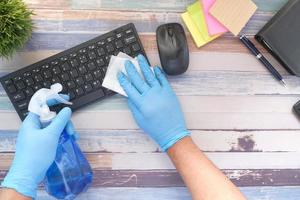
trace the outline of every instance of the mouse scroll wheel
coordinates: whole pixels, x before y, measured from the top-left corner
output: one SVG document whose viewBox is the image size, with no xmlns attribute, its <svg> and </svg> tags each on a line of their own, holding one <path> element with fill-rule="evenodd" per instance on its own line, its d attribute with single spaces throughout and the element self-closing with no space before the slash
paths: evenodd
<svg viewBox="0 0 300 200">
<path fill-rule="evenodd" d="M 173 36 L 173 31 L 170 27 L 168 30 L 168 32 L 169 36 Z"/>
</svg>

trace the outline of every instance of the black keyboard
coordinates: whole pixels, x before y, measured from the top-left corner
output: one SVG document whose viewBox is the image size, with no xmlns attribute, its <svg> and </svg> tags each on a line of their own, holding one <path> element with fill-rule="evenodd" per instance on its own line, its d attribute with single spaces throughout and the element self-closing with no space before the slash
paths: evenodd
<svg viewBox="0 0 300 200">
<path fill-rule="evenodd" d="M 5 76 L 0 79 L 1 83 L 9 97 L 21 119 L 24 120 L 28 112 L 28 106 L 30 99 L 35 92 L 41 88 L 48 88 L 55 83 L 60 83 L 64 86 L 62 93 L 69 94 L 70 99 L 73 103 L 70 109 L 74 110 L 95 101 L 115 94 L 114 92 L 102 87 L 102 84 L 111 55 L 117 55 L 120 51 L 134 57 L 140 54 L 146 56 L 145 52 L 141 43 L 134 25 L 130 23 L 105 34 L 88 41 L 24 68 L 11 73 Z M 59 111 L 64 105 L 53 106 L 52 110 Z"/>
</svg>

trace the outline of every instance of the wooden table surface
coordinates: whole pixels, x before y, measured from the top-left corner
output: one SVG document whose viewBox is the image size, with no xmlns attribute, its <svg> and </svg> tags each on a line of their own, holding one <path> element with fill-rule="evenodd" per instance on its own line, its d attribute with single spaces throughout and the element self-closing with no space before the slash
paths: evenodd
<svg viewBox="0 0 300 200">
<path fill-rule="evenodd" d="M 237 37 L 227 34 L 198 50 L 187 33 L 190 51 L 190 69 L 182 76 L 168 77 L 181 102 L 192 137 L 209 158 L 236 184 L 249 199 L 261 200 L 274 199 L 300 199 L 300 123 L 291 110 L 294 103 L 299 100 L 300 88 L 300 79 L 290 75 L 271 58 L 276 67 L 284 76 L 288 85 L 287 89 L 279 84 L 239 41 Z M 178 174 L 166 155 L 162 153 L 156 144 L 139 130 L 132 118 L 124 99 L 120 95 L 116 96 L 94 104 L 74 113 L 73 120 L 81 137 L 79 143 L 91 164 L 94 171 L 94 181 L 92 187 L 77 199 L 142 200 L 157 200 L 190 199 L 190 196 Z M 64 50 L 131 21 L 135 24 L 152 65 L 159 63 L 154 31 L 158 25 L 169 22 L 181 22 L 180 15 L 193 0 L 145 0 L 141 1 L 127 0 L 28 0 L 24 1 L 34 10 L 35 29 L 30 40 L 25 47 L 18 52 L 11 61 L 0 60 L 0 76 Z M 2 87 L 0 93 L 0 178 L 3 179 L 11 163 L 14 153 L 16 136 L 21 123 Z M 242 32 L 253 36 L 274 14 L 288 0 L 254 0 L 259 8 Z M 37 199 L 52 199 L 41 189 Z M 265 49 L 259 48 L 265 53 Z"/>
</svg>

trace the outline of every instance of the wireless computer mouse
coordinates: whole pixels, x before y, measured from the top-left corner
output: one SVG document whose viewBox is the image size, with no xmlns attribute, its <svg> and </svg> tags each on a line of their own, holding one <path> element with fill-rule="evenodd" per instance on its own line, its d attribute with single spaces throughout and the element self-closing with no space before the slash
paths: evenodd
<svg viewBox="0 0 300 200">
<path fill-rule="evenodd" d="M 169 75 L 178 75 L 183 73 L 187 70 L 189 63 L 189 53 L 186 36 L 183 28 L 180 24 L 176 23 L 168 23 L 170 24 L 165 24 L 158 27 L 156 31 L 156 36 L 160 59 L 163 70 Z"/>
</svg>

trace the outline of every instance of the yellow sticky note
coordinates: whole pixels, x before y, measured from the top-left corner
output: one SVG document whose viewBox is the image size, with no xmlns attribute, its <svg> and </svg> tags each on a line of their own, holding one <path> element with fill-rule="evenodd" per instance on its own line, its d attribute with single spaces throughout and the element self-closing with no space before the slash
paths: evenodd
<svg viewBox="0 0 300 200">
<path fill-rule="evenodd" d="M 188 12 L 186 12 L 181 15 L 183 20 L 185 23 L 192 36 L 193 39 L 196 44 L 197 47 L 199 47 L 203 46 L 206 42 L 203 38 L 200 32 L 197 27 L 194 23 Z"/>
<path fill-rule="evenodd" d="M 187 12 L 186 12 L 182 14 L 182 18 L 191 33 L 192 36 L 195 42 L 197 47 L 200 47 L 220 36 L 221 34 L 210 36 L 208 32 L 204 14 L 202 6 L 199 1 L 196 1 L 195 3 L 188 7 Z"/>
</svg>

